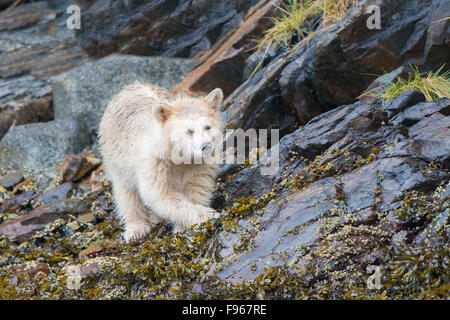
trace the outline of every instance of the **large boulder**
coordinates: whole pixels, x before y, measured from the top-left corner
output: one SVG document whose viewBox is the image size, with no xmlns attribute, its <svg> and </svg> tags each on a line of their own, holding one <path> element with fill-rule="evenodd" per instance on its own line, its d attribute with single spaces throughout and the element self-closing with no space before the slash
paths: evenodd
<svg viewBox="0 0 450 320">
<path fill-rule="evenodd" d="M 158 85 L 169 90 L 176 84 L 182 80 L 184 74 L 190 70 L 194 64 L 193 60 L 176 58 L 150 57 L 145 57 L 113 55 L 84 65 L 52 78 L 55 119 L 58 120 L 70 118 L 77 120 L 80 126 L 84 126 L 86 130 L 98 126 L 104 111 L 110 101 L 123 87 L 136 81 Z"/>
<path fill-rule="evenodd" d="M 56 172 L 56 167 L 65 157 L 68 154 L 81 152 L 84 147 L 89 144 L 89 134 L 82 129 L 75 120 L 69 119 L 39 123 L 35 123 L 17 126 L 6 134 L 0 142 L 0 167 L 4 170 L 13 170 L 20 171 L 25 175 L 36 176 L 43 173 L 50 176 Z"/>
</svg>

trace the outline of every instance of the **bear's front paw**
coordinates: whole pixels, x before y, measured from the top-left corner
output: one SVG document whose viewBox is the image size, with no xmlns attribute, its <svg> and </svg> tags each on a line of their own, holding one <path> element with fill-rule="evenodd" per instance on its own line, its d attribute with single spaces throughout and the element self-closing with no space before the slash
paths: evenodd
<svg viewBox="0 0 450 320">
<path fill-rule="evenodd" d="M 124 238 L 127 243 L 134 241 L 135 241 L 144 237 L 147 235 L 150 230 L 149 226 L 145 224 L 127 224 L 125 228 Z"/>
<path fill-rule="evenodd" d="M 201 211 L 200 209 L 198 215 L 198 219 L 197 223 L 202 223 L 210 219 L 219 217 L 219 213 L 213 209 L 208 207 L 202 207 Z"/>
</svg>

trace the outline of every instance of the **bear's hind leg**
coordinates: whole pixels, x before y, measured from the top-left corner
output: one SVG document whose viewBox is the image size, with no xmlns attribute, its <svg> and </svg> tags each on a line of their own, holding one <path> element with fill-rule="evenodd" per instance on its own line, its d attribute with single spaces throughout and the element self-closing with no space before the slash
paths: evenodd
<svg viewBox="0 0 450 320">
<path fill-rule="evenodd" d="M 119 217 L 121 218 L 125 225 L 125 230 L 124 237 L 126 242 L 128 242 L 144 237 L 158 221 L 155 217 L 148 212 L 136 190 L 131 190 L 121 185 L 113 185 L 113 191 Z"/>
</svg>

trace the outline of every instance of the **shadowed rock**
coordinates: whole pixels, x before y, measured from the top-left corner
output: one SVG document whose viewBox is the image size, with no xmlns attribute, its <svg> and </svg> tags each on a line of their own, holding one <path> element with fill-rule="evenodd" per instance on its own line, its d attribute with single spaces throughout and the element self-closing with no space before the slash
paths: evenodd
<svg viewBox="0 0 450 320">
<path fill-rule="evenodd" d="M 80 44 L 89 54 L 96 56 L 104 56 L 114 52 L 129 54 L 153 56 L 157 55 L 190 58 L 201 54 L 211 47 L 215 42 L 236 29 L 245 14 L 258 0 L 243 0 L 211 1 L 200 0 L 192 1 L 183 0 L 119 1 L 100 0 L 83 13 L 82 27 L 77 33 L 77 37 Z"/>
</svg>

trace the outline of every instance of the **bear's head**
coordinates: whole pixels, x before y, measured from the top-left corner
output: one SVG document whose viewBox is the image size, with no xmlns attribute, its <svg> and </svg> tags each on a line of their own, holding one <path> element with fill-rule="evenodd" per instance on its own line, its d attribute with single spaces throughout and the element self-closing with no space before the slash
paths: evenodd
<svg viewBox="0 0 450 320">
<path fill-rule="evenodd" d="M 223 93 L 221 89 L 214 89 L 210 94 L 204 97 L 179 96 L 165 103 L 162 103 L 153 109 L 153 115 L 162 126 L 166 136 L 170 136 L 169 145 L 171 153 L 171 160 L 176 164 L 194 164 L 212 161 L 217 154 L 222 151 L 222 143 L 223 125 L 219 110 L 223 100 Z"/>
</svg>

